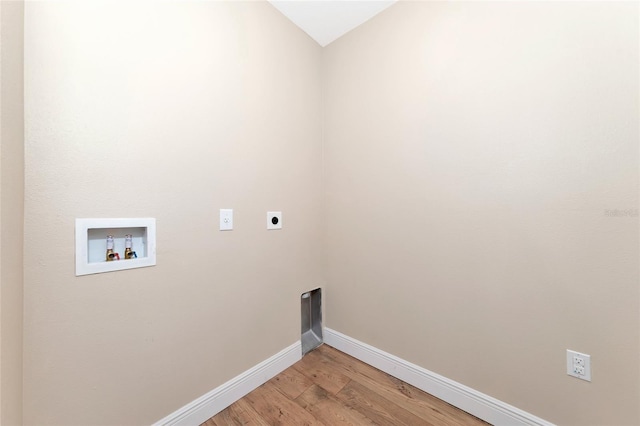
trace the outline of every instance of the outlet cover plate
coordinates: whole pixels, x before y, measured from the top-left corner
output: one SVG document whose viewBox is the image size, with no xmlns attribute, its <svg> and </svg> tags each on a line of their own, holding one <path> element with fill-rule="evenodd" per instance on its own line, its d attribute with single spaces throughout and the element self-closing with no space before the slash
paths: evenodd
<svg viewBox="0 0 640 426">
<path fill-rule="evenodd" d="M 275 230 L 282 229 L 282 212 L 276 211 L 271 211 L 267 212 L 267 229 L 270 230 Z"/>
<path fill-rule="evenodd" d="M 222 231 L 229 230 L 233 230 L 233 209 L 220 209 L 220 220 L 219 229 Z"/>
<path fill-rule="evenodd" d="M 591 382 L 591 366 L 590 355 L 567 349 L 567 374 L 574 377 L 587 381 Z"/>
</svg>

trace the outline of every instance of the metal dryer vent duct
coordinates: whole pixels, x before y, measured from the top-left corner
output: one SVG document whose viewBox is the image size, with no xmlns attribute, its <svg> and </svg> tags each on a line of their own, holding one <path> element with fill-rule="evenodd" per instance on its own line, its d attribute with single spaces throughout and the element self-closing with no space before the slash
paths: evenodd
<svg viewBox="0 0 640 426">
<path fill-rule="evenodd" d="M 320 288 L 301 294 L 301 332 L 302 354 L 303 356 L 319 346 L 323 343 L 322 324 L 321 297 L 321 289 Z"/>
</svg>

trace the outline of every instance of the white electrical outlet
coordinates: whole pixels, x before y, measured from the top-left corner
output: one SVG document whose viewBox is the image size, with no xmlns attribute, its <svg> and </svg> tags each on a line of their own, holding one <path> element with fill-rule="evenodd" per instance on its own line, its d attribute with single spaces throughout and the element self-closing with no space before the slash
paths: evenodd
<svg viewBox="0 0 640 426">
<path fill-rule="evenodd" d="M 222 231 L 229 230 L 233 230 L 233 209 L 220 209 L 220 220 L 219 229 Z"/>
<path fill-rule="evenodd" d="M 570 350 L 567 350 L 567 374 L 574 377 L 587 381 L 591 381 L 591 370 L 590 355 Z"/>
<path fill-rule="evenodd" d="M 283 213 L 279 212 L 269 211 L 271 212 L 267 212 L 267 229 L 270 230 L 275 230 L 282 229 L 282 214 Z"/>
</svg>

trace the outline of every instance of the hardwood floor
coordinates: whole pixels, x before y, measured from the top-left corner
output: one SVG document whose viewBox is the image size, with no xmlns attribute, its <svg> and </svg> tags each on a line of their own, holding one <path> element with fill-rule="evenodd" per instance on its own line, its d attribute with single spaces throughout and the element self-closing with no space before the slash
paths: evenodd
<svg viewBox="0 0 640 426">
<path fill-rule="evenodd" d="M 485 422 L 385 373 L 359 361 L 327 345 L 323 345 L 308 354 L 300 361 L 207 421 L 201 426 L 260 425 L 327 425 L 417 425 L 444 426 L 452 425 L 487 426 Z"/>
</svg>

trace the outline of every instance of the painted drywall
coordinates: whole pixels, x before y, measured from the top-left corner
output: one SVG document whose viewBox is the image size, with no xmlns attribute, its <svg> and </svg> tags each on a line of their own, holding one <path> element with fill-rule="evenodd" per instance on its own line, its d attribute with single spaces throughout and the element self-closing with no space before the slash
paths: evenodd
<svg viewBox="0 0 640 426">
<path fill-rule="evenodd" d="M 25 86 L 26 131 L 24 423 L 28 425 L 151 424 L 300 339 L 300 294 L 321 285 L 321 48 L 267 2 L 159 2 L 56 1 L 25 4 Z M 157 221 L 157 266 L 82 277 L 74 277 L 74 219 L 80 217 L 155 217 Z M 234 208 L 234 231 L 218 232 L 219 208 Z M 283 230 L 266 231 L 266 211 L 283 211 Z"/>
<path fill-rule="evenodd" d="M 17 425 L 22 423 L 23 306 L 23 226 L 24 174 L 24 115 L 23 82 L 23 21 L 24 5 L 22 1 L 2 2 L 0 4 L 0 425 Z"/>
<path fill-rule="evenodd" d="M 555 423 L 570 425 L 640 425 L 638 226 L 639 11 L 637 2 L 400 2 L 323 49 L 327 247 L 326 325 L 339 331 Z M 592 358 L 592 383 L 566 376 L 566 348 L 588 353 Z"/>
<path fill-rule="evenodd" d="M 355 1 L 315 1 L 311 0 L 301 1 L 286 1 L 269 0 L 269 2 L 323 47 L 332 42 L 393 4 L 397 0 L 379 0 L 369 1 L 365 0 Z"/>
<path fill-rule="evenodd" d="M 24 424 L 140 424 L 153 422 L 287 346 L 299 337 L 299 293 L 322 283 L 321 157 L 325 156 L 326 266 L 331 281 L 325 292 L 326 323 L 333 328 L 552 421 L 563 424 L 638 424 L 638 410 L 638 185 L 638 5 L 631 3 L 400 3 L 320 52 L 314 43 L 265 3 L 178 3 L 28 2 L 26 6 L 26 142 Z M 94 217 L 151 216 L 158 218 L 158 266 L 81 278 L 73 275 L 73 219 Z M 582 382 L 564 375 L 566 347 L 593 355 L 593 383 Z M 235 208 L 235 231 L 217 232 L 217 208 Z M 285 229 L 271 233 L 264 231 L 266 210 L 284 210 Z M 320 60 L 324 61 L 325 148 L 321 153 Z"/>
</svg>

